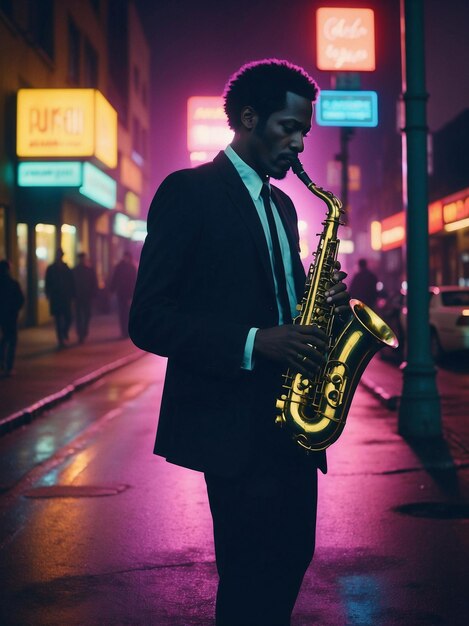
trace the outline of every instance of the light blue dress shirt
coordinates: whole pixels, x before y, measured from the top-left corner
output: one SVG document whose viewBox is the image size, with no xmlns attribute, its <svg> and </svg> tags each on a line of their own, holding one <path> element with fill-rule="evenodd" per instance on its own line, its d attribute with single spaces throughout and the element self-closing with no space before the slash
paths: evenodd
<svg viewBox="0 0 469 626">
<path fill-rule="evenodd" d="M 273 251 L 269 226 L 261 195 L 263 181 L 257 173 L 239 157 L 232 147 L 228 145 L 225 150 L 225 154 L 233 164 L 247 189 L 254 203 L 262 225 L 269 252 L 275 289 L 277 305 L 279 314 L 279 324 L 283 324 L 282 310 L 278 292 L 278 288 L 274 270 Z M 271 197 L 271 206 L 278 234 L 286 278 L 287 290 L 291 311 L 292 318 L 296 316 L 296 297 L 290 248 L 288 240 L 282 221 L 275 205 Z M 253 370 L 253 345 L 257 328 L 253 328 L 248 332 L 241 368 Z"/>
</svg>

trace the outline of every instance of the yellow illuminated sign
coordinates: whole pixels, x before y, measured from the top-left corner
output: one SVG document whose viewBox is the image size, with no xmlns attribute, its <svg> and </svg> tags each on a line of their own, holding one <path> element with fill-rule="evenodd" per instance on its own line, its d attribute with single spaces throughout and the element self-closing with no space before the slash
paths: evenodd
<svg viewBox="0 0 469 626">
<path fill-rule="evenodd" d="M 96 90 L 95 95 L 95 156 L 106 165 L 111 168 L 117 167 L 117 112 L 100 92 Z"/>
<path fill-rule="evenodd" d="M 18 91 L 17 106 L 17 156 L 22 157 L 88 157 L 95 156 L 107 166 L 113 168 L 117 166 L 117 113 L 100 92 L 93 89 L 22 89 Z"/>
</svg>

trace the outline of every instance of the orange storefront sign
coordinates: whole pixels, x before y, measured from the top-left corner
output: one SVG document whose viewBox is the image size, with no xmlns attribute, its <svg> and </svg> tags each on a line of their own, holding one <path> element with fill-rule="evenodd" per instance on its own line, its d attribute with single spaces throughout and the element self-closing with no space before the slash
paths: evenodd
<svg viewBox="0 0 469 626">
<path fill-rule="evenodd" d="M 405 238 L 406 229 L 405 228 L 405 213 L 403 211 L 382 220 L 381 225 L 381 242 L 383 251 L 390 250 L 402 246 Z"/>
<path fill-rule="evenodd" d="M 437 201 L 430 204 L 428 208 L 429 229 L 429 233 L 432 234 L 442 230 L 443 226 L 443 205 L 441 201 Z"/>
<path fill-rule="evenodd" d="M 341 71 L 375 71 L 375 47 L 374 24 L 374 13 L 372 9 L 362 8 L 351 8 L 323 7 L 318 9 L 316 14 L 317 66 L 320 70 Z"/>
</svg>

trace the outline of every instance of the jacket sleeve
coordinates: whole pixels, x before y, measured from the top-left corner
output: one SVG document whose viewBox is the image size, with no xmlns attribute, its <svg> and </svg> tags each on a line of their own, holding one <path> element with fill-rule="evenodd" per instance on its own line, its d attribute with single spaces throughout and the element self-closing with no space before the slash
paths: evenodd
<svg viewBox="0 0 469 626">
<path fill-rule="evenodd" d="M 185 301 L 182 286 L 191 274 L 191 261 L 198 245 L 203 245 L 203 211 L 197 200 L 197 190 L 191 188 L 190 176 L 178 172 L 169 176 L 159 188 L 151 205 L 148 220 L 148 232 L 142 251 L 130 314 L 129 329 L 130 337 L 137 346 L 144 350 L 161 355 L 202 372 L 222 378 L 233 378 L 240 374 L 246 338 L 250 327 L 226 322 L 222 316 L 214 316 L 208 293 L 206 312 L 194 312 L 190 302 Z"/>
</svg>

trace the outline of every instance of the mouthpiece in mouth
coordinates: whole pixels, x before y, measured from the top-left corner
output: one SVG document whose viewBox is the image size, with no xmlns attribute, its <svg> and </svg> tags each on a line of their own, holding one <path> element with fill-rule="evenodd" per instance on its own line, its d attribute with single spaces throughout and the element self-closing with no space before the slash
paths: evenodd
<svg viewBox="0 0 469 626">
<path fill-rule="evenodd" d="M 297 175 L 301 174 L 304 170 L 303 166 L 298 158 L 294 158 L 296 159 L 292 160 L 291 165 L 293 172 Z"/>
</svg>

